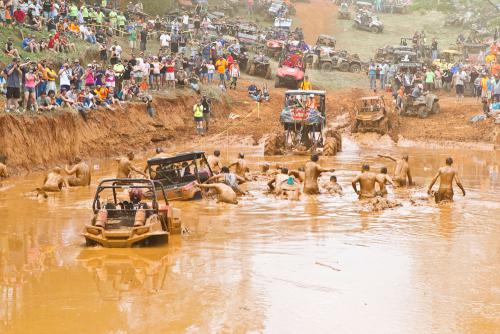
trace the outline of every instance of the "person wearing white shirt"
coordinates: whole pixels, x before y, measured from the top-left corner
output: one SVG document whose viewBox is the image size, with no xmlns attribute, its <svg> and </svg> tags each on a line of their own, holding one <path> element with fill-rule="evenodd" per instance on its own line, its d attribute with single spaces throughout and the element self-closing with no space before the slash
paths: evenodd
<svg viewBox="0 0 500 334">
<path fill-rule="evenodd" d="M 171 40 L 170 35 L 169 35 L 165 32 L 163 32 L 160 36 L 160 44 L 162 48 L 168 48 Z"/>
</svg>

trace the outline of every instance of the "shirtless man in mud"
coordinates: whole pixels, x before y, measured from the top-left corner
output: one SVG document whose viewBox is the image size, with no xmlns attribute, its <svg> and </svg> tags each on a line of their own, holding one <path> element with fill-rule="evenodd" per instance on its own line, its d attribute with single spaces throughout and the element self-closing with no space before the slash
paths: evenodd
<svg viewBox="0 0 500 334">
<path fill-rule="evenodd" d="M 328 192 L 329 194 L 333 195 L 337 195 L 342 196 L 343 194 L 343 190 L 341 186 L 337 182 L 337 177 L 333 175 L 330 177 L 330 181 L 323 186 Z"/>
<path fill-rule="evenodd" d="M 232 166 L 236 166 L 236 170 L 235 170 L 237 175 L 243 178 L 245 178 L 245 175 L 248 169 L 247 164 L 247 163 L 244 158 L 244 154 L 243 153 L 239 153 L 237 161 L 229 165 L 228 168 L 231 168 Z"/>
<path fill-rule="evenodd" d="M 446 160 L 446 166 L 440 168 L 429 186 L 428 191 L 429 196 L 433 193 L 432 188 L 439 177 L 440 182 L 438 191 L 434 192 L 435 202 L 438 203 L 442 201 L 453 201 L 453 180 L 455 180 L 458 187 L 462 190 L 463 196 L 467 195 L 459 177 L 454 167 L 452 168 L 453 160 L 450 156 Z"/>
<path fill-rule="evenodd" d="M 71 175 L 75 174 L 75 176 L 70 177 L 67 179 L 69 186 L 73 187 L 76 186 L 86 186 L 90 185 L 91 179 L 91 174 L 90 169 L 87 163 L 83 161 L 80 157 L 75 157 L 74 161 L 75 165 L 70 169 L 65 165 L 65 171 L 67 175 Z"/>
<path fill-rule="evenodd" d="M 334 172 L 334 169 L 326 169 L 321 167 L 318 163 L 319 157 L 316 153 L 311 156 L 311 161 L 307 162 L 305 165 L 304 188 L 303 193 L 310 195 L 319 194 L 319 188 L 317 180 L 321 173 L 328 172 Z"/>
<path fill-rule="evenodd" d="M 409 158 L 408 155 L 405 155 L 400 159 L 389 156 L 381 155 L 377 155 L 380 157 L 389 159 L 397 163 L 396 164 L 394 174 L 393 181 L 395 185 L 400 187 L 404 187 L 408 185 L 410 186 L 414 184 L 411 177 L 410 168 L 408 161 Z M 408 183 L 407 181 L 408 178 Z"/>
<path fill-rule="evenodd" d="M 377 191 L 375 195 L 383 197 L 387 197 L 388 193 L 386 186 L 387 184 L 391 184 L 394 188 L 394 183 L 389 175 L 387 175 L 387 169 L 385 166 L 381 168 L 381 172 L 376 176 L 377 178 L 378 183 L 380 186 L 380 188 L 378 192 Z"/>
<path fill-rule="evenodd" d="M 208 165 L 209 163 L 210 168 L 214 174 L 219 174 L 222 168 L 220 160 L 220 152 L 219 150 L 215 150 L 213 154 L 207 157 Z"/>
<path fill-rule="evenodd" d="M 61 174 L 62 169 L 59 167 L 55 167 L 52 171 L 48 173 L 43 182 L 43 186 L 36 189 L 37 193 L 42 196 L 47 197 L 46 192 L 57 192 L 61 191 L 62 187 L 64 186 L 68 187 L 69 186 L 65 178 Z"/>
<path fill-rule="evenodd" d="M 370 166 L 366 164 L 362 166 L 362 173 L 356 177 L 352 182 L 352 186 L 355 192 L 355 193 L 359 195 L 359 199 L 365 199 L 374 198 L 376 195 L 375 189 L 375 185 L 377 182 L 382 189 L 382 184 L 377 177 L 376 173 L 370 172 Z M 357 188 L 357 183 L 361 184 L 359 192 Z"/>
<path fill-rule="evenodd" d="M 132 165 L 132 162 L 134 158 L 134 154 L 131 152 L 129 152 L 126 157 L 122 157 L 117 159 L 118 163 L 119 161 L 118 168 L 116 178 L 131 178 L 131 175 L 132 171 L 133 171 L 147 178 L 147 175 Z"/>
<path fill-rule="evenodd" d="M 230 172 L 229 168 L 225 166 L 221 168 L 221 173 L 213 176 L 208 179 L 205 183 L 209 183 L 213 181 L 218 182 L 216 181 L 220 181 L 231 188 L 236 194 L 240 195 L 244 195 L 245 193 L 244 191 L 240 189 L 239 184 L 240 183 L 245 183 L 246 179 L 245 178 Z"/>
<path fill-rule="evenodd" d="M 216 191 L 217 195 L 217 203 L 223 202 L 225 203 L 234 204 L 238 204 L 236 192 L 229 186 L 223 183 L 204 184 L 200 184 L 196 183 L 198 187 L 203 188 L 209 189 L 213 189 Z"/>
<path fill-rule="evenodd" d="M 286 168 L 281 168 L 281 172 L 275 175 L 275 177 L 270 180 L 267 184 L 271 192 L 272 192 L 276 194 L 280 194 L 281 192 L 282 185 L 287 181 L 289 176 L 288 169 Z"/>
</svg>

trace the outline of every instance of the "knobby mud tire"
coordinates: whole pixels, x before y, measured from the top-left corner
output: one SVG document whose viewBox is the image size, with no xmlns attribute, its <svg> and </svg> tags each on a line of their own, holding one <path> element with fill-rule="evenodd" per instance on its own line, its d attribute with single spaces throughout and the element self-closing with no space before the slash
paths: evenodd
<svg viewBox="0 0 500 334">
<path fill-rule="evenodd" d="M 326 156 L 335 156 L 337 152 L 337 146 L 336 139 L 332 137 L 327 137 L 325 140 L 323 150 L 323 155 Z"/>
</svg>

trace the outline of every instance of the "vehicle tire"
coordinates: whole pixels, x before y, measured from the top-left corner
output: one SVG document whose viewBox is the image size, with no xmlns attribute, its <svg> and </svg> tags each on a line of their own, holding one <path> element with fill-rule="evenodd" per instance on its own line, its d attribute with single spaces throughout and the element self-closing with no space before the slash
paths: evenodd
<svg viewBox="0 0 500 334">
<path fill-rule="evenodd" d="M 325 62 L 321 64 L 321 70 L 324 71 L 332 71 L 333 67 L 331 63 L 329 62 Z"/>
<path fill-rule="evenodd" d="M 255 64 L 252 63 L 249 68 L 248 74 L 253 76 L 255 74 L 255 70 L 256 68 Z"/>
<path fill-rule="evenodd" d="M 424 105 L 418 107 L 417 114 L 419 118 L 427 118 L 428 116 L 428 114 L 427 107 Z"/>
<path fill-rule="evenodd" d="M 272 156 L 276 154 L 276 149 L 278 137 L 276 134 L 272 134 L 268 139 L 266 139 L 264 146 L 264 156 Z"/>
<path fill-rule="evenodd" d="M 439 102 L 434 102 L 431 110 L 431 114 L 438 114 L 440 111 L 440 107 Z"/>
<path fill-rule="evenodd" d="M 353 73 L 357 73 L 361 71 L 361 65 L 356 63 L 351 65 L 349 70 Z"/>
<path fill-rule="evenodd" d="M 360 27 L 359 28 L 359 23 L 356 21 L 354 21 L 354 25 L 353 23 L 355 29 L 359 29 Z"/>
<path fill-rule="evenodd" d="M 373 33 L 379 33 L 379 28 L 375 26 L 374 26 L 370 28 L 370 31 Z"/>
<path fill-rule="evenodd" d="M 279 77 L 276 77 L 275 82 L 275 88 L 279 88 L 281 84 L 280 79 Z"/>
<path fill-rule="evenodd" d="M 269 64 L 265 75 L 265 79 L 269 79 L 268 80 L 272 78 L 272 73 L 270 65 Z"/>
<path fill-rule="evenodd" d="M 297 80 L 296 82 L 295 89 L 300 89 L 301 88 L 302 80 Z"/>
<path fill-rule="evenodd" d="M 360 122 L 359 120 L 355 120 L 355 122 L 352 126 L 351 129 L 351 133 L 357 133 L 358 131 L 359 126 Z"/>
<path fill-rule="evenodd" d="M 382 136 L 388 133 L 389 131 L 389 122 L 387 118 L 383 118 L 380 122 L 379 127 L 379 132 Z"/>
<path fill-rule="evenodd" d="M 346 62 L 342 62 L 338 67 L 339 71 L 344 72 L 348 72 L 349 70 L 349 64 Z"/>
<path fill-rule="evenodd" d="M 326 156 L 335 156 L 337 152 L 337 144 L 335 138 L 331 137 L 327 137 L 324 141 L 323 150 L 323 155 Z"/>
<path fill-rule="evenodd" d="M 94 247 L 98 245 L 98 243 L 93 240 L 86 238 L 85 241 L 86 246 L 89 247 Z"/>
</svg>

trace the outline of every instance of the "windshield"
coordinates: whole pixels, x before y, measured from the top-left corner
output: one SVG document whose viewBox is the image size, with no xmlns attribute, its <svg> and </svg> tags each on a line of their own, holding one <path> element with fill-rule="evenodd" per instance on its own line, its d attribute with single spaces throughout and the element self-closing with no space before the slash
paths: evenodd
<svg viewBox="0 0 500 334">
<path fill-rule="evenodd" d="M 360 111 L 363 112 L 376 112 L 380 111 L 383 105 L 382 101 L 379 99 L 364 99 L 366 100 L 361 100 L 360 107 Z"/>
</svg>

